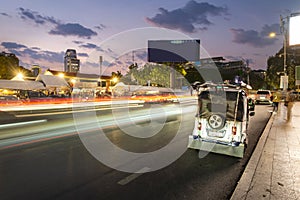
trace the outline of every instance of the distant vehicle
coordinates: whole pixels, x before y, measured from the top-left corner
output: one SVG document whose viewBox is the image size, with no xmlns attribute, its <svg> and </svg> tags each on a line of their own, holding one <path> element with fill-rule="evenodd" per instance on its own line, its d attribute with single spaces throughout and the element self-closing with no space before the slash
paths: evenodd
<svg viewBox="0 0 300 200">
<path fill-rule="evenodd" d="M 5 96 L 0 96 L 0 105 L 21 105 L 23 103 L 20 99 L 13 95 L 3 95 Z"/>
<path fill-rule="evenodd" d="M 188 148 L 197 149 L 242 158 L 248 143 L 248 136 L 247 131 L 249 120 L 249 116 L 253 116 L 255 113 L 249 109 L 248 99 L 245 91 L 232 85 L 214 85 L 212 84 L 205 87 L 205 85 L 199 86 L 205 89 L 198 89 L 199 92 L 198 97 L 198 109 L 195 120 L 195 124 L 193 132 L 189 139 Z"/>
<path fill-rule="evenodd" d="M 270 90 L 258 90 L 256 94 L 256 96 L 255 103 L 258 104 L 272 104 L 272 94 Z"/>
</svg>

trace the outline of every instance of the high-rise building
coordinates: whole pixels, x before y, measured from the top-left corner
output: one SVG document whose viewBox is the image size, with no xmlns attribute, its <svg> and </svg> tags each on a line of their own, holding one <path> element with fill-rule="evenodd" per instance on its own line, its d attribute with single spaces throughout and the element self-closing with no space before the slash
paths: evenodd
<svg viewBox="0 0 300 200">
<path fill-rule="evenodd" d="M 76 73 L 80 71 L 80 60 L 78 59 L 77 58 L 76 50 L 74 49 L 67 49 L 67 50 L 64 57 L 64 71 L 67 72 L 74 72 Z"/>
</svg>

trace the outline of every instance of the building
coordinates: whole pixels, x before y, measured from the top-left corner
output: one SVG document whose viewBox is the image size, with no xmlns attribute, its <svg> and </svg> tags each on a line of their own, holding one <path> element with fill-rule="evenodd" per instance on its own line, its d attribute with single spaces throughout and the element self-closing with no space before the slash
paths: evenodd
<svg viewBox="0 0 300 200">
<path fill-rule="evenodd" d="M 76 50 L 74 49 L 67 49 L 67 50 L 64 57 L 64 71 L 67 72 L 72 72 L 76 73 L 80 71 L 80 60 L 78 59 L 77 58 Z"/>
<path fill-rule="evenodd" d="M 41 70 L 40 66 L 38 65 L 32 65 L 31 70 L 34 77 L 36 77 L 40 74 Z"/>
</svg>

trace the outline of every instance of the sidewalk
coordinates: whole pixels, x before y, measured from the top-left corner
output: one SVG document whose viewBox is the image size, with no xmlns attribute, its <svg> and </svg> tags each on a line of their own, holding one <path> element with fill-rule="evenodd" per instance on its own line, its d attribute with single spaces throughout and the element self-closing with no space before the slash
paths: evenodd
<svg viewBox="0 0 300 200">
<path fill-rule="evenodd" d="M 300 102 L 295 102 L 293 108 L 290 123 L 286 122 L 286 107 L 280 103 L 278 112 L 273 114 L 260 139 L 234 192 L 230 200 L 258 200 L 262 199 L 291 200 L 300 200 L 300 111 Z"/>
</svg>

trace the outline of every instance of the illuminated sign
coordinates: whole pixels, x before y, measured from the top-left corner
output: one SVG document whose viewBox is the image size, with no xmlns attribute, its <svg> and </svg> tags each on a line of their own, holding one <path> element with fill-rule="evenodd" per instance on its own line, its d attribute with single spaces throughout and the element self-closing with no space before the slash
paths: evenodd
<svg viewBox="0 0 300 200">
<path fill-rule="evenodd" d="M 300 15 L 296 15 L 298 16 L 291 16 L 289 20 L 289 45 L 300 45 Z"/>
</svg>

